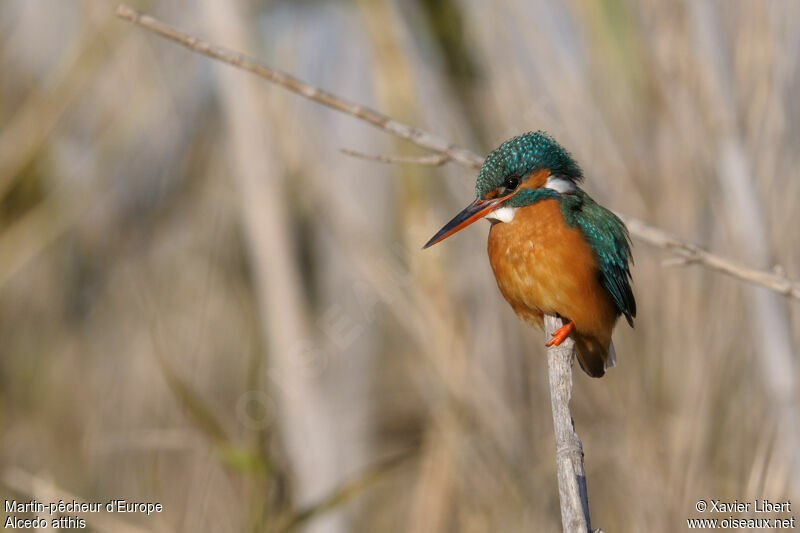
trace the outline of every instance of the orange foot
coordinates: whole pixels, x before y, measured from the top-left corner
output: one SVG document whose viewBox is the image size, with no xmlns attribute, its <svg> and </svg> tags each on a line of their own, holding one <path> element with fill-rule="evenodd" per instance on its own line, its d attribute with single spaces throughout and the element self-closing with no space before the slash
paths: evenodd
<svg viewBox="0 0 800 533">
<path fill-rule="evenodd" d="M 549 347 L 554 345 L 557 346 L 561 344 L 566 338 L 574 328 L 574 321 L 570 321 L 554 332 L 553 331 L 552 338 L 545 345 Z"/>
</svg>

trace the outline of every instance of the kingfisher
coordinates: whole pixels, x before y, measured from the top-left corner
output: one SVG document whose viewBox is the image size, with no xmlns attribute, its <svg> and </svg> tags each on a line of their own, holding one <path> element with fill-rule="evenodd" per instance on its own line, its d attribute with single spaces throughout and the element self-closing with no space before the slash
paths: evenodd
<svg viewBox="0 0 800 533">
<path fill-rule="evenodd" d="M 597 203 L 577 185 L 583 180 L 582 170 L 569 152 L 545 132 L 537 131 L 524 134 L 505 141 L 486 158 L 479 172 L 475 187 L 476 199 L 460 212 L 426 243 L 423 249 L 428 248 L 482 218 L 489 219 L 488 256 L 499 290 L 517 315 L 526 322 L 543 329 L 544 314 L 561 317 L 566 323 L 547 341 L 547 346 L 560 345 L 569 335 L 574 339 L 577 358 L 582 369 L 591 377 L 600 377 L 617 362 L 611 332 L 622 314 L 632 328 L 637 307 L 631 286 L 631 245 L 627 228 L 617 216 Z"/>
</svg>

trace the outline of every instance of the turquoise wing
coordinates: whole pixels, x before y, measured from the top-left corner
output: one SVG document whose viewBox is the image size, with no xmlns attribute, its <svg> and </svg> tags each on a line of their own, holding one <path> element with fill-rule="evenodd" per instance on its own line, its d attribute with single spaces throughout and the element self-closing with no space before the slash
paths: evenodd
<svg viewBox="0 0 800 533">
<path fill-rule="evenodd" d="M 632 258 L 629 234 L 623 222 L 611 212 L 598 204 L 582 190 L 579 188 L 573 193 L 561 195 L 562 212 L 567 223 L 573 226 L 577 225 L 594 251 L 600 271 L 600 284 L 611 294 L 619 313 L 624 314 L 631 327 L 636 314 L 636 304 L 631 285 L 631 275 L 629 266 L 632 262 Z"/>
</svg>

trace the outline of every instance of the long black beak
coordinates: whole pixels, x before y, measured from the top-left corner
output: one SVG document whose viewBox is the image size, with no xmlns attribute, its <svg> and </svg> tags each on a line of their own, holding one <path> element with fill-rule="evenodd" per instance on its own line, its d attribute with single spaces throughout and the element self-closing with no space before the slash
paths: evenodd
<svg viewBox="0 0 800 533">
<path fill-rule="evenodd" d="M 477 198 L 460 212 L 434 235 L 423 247 L 423 250 L 439 242 L 485 216 L 493 210 L 509 196 L 489 200 L 485 200 Z"/>
</svg>

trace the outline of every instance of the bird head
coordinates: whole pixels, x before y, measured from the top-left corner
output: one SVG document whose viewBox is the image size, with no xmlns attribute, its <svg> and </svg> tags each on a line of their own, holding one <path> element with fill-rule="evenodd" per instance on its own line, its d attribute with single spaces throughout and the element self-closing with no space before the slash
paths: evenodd
<svg viewBox="0 0 800 533">
<path fill-rule="evenodd" d="M 506 141 L 487 156 L 477 177 L 475 189 L 476 199 L 459 213 L 428 241 L 423 248 L 428 248 L 478 220 L 485 217 L 496 222 L 508 222 L 512 220 L 516 209 L 529 205 L 539 200 L 574 191 L 582 176 L 581 170 L 570 154 L 546 133 L 538 131 L 524 134 Z"/>
</svg>

